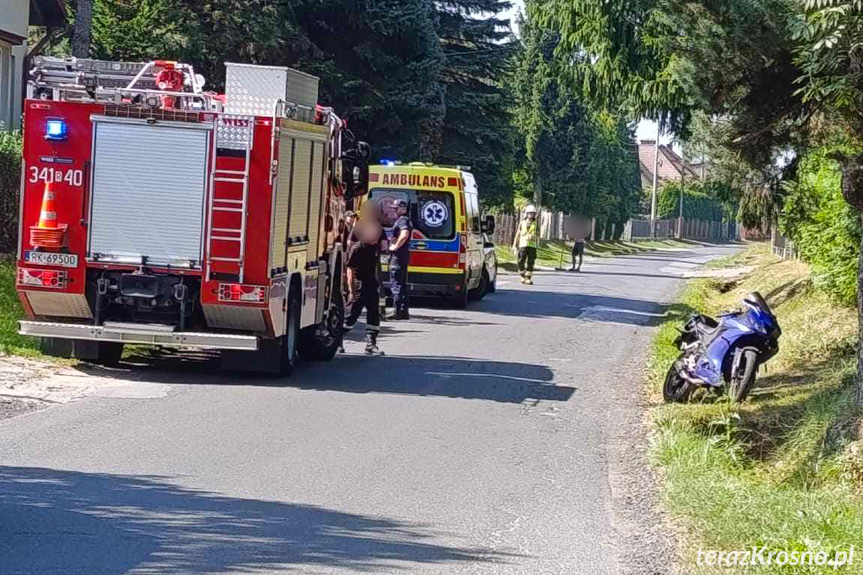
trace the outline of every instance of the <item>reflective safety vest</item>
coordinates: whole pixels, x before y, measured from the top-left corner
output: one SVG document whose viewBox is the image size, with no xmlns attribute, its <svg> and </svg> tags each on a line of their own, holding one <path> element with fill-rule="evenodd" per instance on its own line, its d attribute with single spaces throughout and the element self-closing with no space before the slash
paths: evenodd
<svg viewBox="0 0 863 575">
<path fill-rule="evenodd" d="M 536 219 L 532 221 L 525 219 L 520 222 L 518 248 L 533 247 L 538 247 L 538 223 Z"/>
</svg>

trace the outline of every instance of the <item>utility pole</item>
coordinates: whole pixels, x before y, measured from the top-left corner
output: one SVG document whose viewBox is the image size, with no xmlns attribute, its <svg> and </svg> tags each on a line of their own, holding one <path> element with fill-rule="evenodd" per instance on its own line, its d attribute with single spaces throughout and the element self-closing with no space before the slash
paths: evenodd
<svg viewBox="0 0 863 575">
<path fill-rule="evenodd" d="M 72 55 L 77 58 L 88 58 L 90 53 L 91 39 L 91 34 L 93 15 L 93 0 L 77 0 L 76 5 L 75 21 L 72 42 Z"/>
<path fill-rule="evenodd" d="M 677 234 L 678 240 L 683 238 L 684 208 L 684 199 L 685 187 L 686 167 L 685 150 L 681 144 L 681 186 L 679 208 L 679 214 Z"/>
<path fill-rule="evenodd" d="M 652 187 L 651 206 L 650 229 L 651 238 L 656 238 L 656 218 L 658 173 L 659 141 L 661 133 L 661 119 L 657 123 L 657 133 L 655 143 L 654 158 Z"/>
</svg>

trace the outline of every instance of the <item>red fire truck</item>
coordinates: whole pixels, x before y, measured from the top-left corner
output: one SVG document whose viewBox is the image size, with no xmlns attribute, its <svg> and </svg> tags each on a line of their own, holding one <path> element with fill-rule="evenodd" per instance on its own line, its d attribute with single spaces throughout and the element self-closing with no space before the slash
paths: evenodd
<svg viewBox="0 0 863 575">
<path fill-rule="evenodd" d="M 344 313 L 342 229 L 346 204 L 366 190 L 368 145 L 357 141 L 331 109 L 317 105 L 318 78 L 288 68 L 226 63 L 225 94 L 204 92 L 204 80 L 187 64 L 164 61 L 137 63 L 36 57 L 26 100 L 17 289 L 29 319 L 20 322 L 20 333 L 41 338 L 44 352 L 106 363 L 118 361 L 125 343 L 222 350 L 222 367 L 289 374 L 298 357 L 331 360 L 340 345 Z"/>
</svg>

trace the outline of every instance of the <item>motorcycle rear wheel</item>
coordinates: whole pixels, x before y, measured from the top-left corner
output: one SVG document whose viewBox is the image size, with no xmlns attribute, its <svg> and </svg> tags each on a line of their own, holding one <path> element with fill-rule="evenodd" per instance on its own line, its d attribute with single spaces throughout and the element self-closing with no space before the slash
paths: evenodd
<svg viewBox="0 0 863 575">
<path fill-rule="evenodd" d="M 687 402 L 692 391 L 692 385 L 680 376 L 675 362 L 668 370 L 663 387 L 663 398 L 666 403 L 683 403 Z"/>
<path fill-rule="evenodd" d="M 737 373 L 732 373 L 728 391 L 730 399 L 737 403 L 743 402 L 748 396 L 755 382 L 758 368 L 758 354 L 756 350 L 752 349 L 743 349 L 742 354 L 741 365 Z"/>
</svg>

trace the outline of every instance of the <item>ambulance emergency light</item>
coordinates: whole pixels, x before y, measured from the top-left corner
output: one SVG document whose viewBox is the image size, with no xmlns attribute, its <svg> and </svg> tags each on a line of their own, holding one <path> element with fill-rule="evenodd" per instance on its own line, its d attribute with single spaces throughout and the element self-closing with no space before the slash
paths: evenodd
<svg viewBox="0 0 863 575">
<path fill-rule="evenodd" d="M 46 140 L 57 141 L 61 141 L 67 139 L 67 126 L 64 119 L 49 119 L 46 121 L 45 138 Z"/>
</svg>

